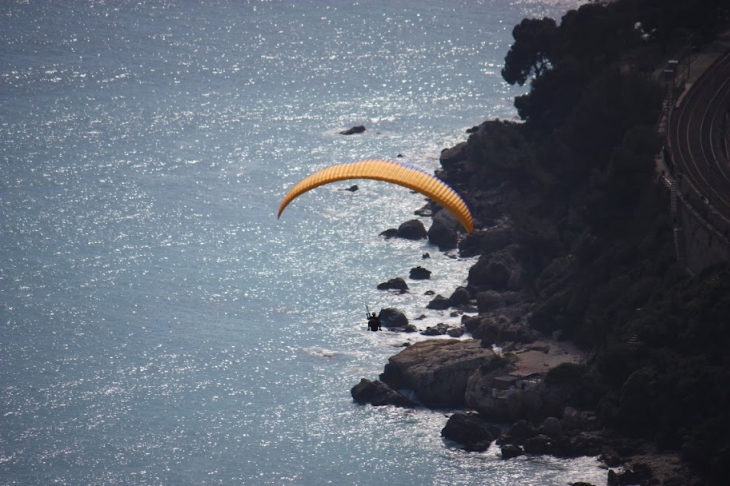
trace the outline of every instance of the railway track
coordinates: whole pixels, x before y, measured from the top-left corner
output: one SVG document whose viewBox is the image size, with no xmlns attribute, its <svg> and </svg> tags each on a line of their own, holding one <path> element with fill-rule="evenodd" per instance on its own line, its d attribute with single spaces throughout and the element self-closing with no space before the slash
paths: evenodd
<svg viewBox="0 0 730 486">
<path fill-rule="evenodd" d="M 730 164 L 725 147 L 725 121 L 730 103 L 730 50 L 707 69 L 690 88 L 673 113 L 670 122 L 670 138 L 676 172 L 683 180 L 683 190 L 691 190 L 701 197 L 704 203 L 711 206 L 725 218 L 730 220 Z"/>
</svg>

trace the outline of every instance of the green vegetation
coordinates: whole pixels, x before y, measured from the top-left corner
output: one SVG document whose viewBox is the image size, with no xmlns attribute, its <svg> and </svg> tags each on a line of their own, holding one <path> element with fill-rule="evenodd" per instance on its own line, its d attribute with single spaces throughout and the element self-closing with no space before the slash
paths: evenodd
<svg viewBox="0 0 730 486">
<path fill-rule="evenodd" d="M 469 184 L 475 192 L 506 180 L 511 194 L 508 210 L 523 250 L 519 256 L 528 272 L 536 306 L 530 325 L 546 333 L 561 331 L 565 337 L 595 351 L 589 370 L 568 367 L 553 371 L 549 380 L 584 380 L 589 373 L 593 382 L 585 403 L 593 407 L 607 425 L 626 434 L 654 440 L 661 447 L 682 450 L 687 460 L 713 482 L 730 474 L 730 265 L 720 265 L 692 279 L 675 263 L 668 193 L 654 182 L 654 157 L 662 146 L 655 129 L 663 93 L 652 77 L 652 69 L 661 67 L 665 52 L 713 36 L 728 18 L 719 0 L 619 0 L 587 4 L 566 14 L 559 24 L 551 19 L 526 19 L 513 30 L 515 42 L 506 57 L 503 78 L 512 85 L 530 82 L 530 92 L 514 100 L 522 123 L 489 121 L 474 130 L 467 144 Z"/>
</svg>

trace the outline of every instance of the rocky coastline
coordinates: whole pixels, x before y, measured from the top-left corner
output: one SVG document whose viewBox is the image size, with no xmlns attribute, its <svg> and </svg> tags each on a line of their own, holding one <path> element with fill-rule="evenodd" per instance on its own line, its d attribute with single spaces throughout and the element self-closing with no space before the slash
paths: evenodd
<svg viewBox="0 0 730 486">
<path fill-rule="evenodd" d="M 681 460 L 679 453 L 660 451 L 649 441 L 624 436 L 606 427 L 594 411 L 582 408 L 588 400 L 584 396 L 596 393 L 593 372 L 586 364 L 592 353 L 562 339 L 560 330 L 547 334 L 531 327 L 530 322 L 536 303 L 536 295 L 526 284 L 525 271 L 521 262 L 522 245 L 515 240 L 506 206 L 514 194 L 507 182 L 476 192 L 468 184 L 470 173 L 467 141 L 442 152 L 437 175 L 459 191 L 473 210 L 479 228 L 471 235 L 464 235 L 453 215 L 431 203 L 416 214 L 433 216 L 432 226 L 427 232 L 419 220 L 408 221 L 399 228 L 384 231 L 380 236 L 416 239 L 425 237 L 441 250 L 458 250 L 461 257 L 479 256 L 477 262 L 470 268 L 466 286 L 457 288 L 450 296 L 434 296 L 427 309 L 449 309 L 462 314 L 460 329 L 441 325 L 420 332 L 425 335 L 472 336 L 466 339 L 429 339 L 409 345 L 389 359 L 377 380 L 362 379 L 350 392 L 357 403 L 375 406 L 419 407 L 450 410 L 451 414 L 441 434 L 447 443 L 468 452 L 484 452 L 495 440 L 505 461 L 524 454 L 547 454 L 562 457 L 597 456 L 606 468 L 609 485 L 680 485 L 701 484 Z M 388 308 L 381 311 L 384 327 L 394 332 L 419 332 L 398 309 Z M 380 289 L 407 291 L 407 285 L 401 277 L 379 284 Z M 484 126 L 472 128 L 471 133 L 488 128 Z M 423 276 L 422 268 L 411 270 Z"/>
<path fill-rule="evenodd" d="M 352 392 L 357 402 L 448 409 L 454 412 L 442 433 L 447 441 L 474 452 L 497 440 L 505 460 L 519 454 L 589 455 L 600 457 L 607 468 L 608 485 L 725 485 L 730 474 L 730 343 L 730 262 L 720 262 L 692 276 L 677 258 L 677 218 L 670 208 L 670 191 L 661 183 L 668 111 L 687 84 L 693 53 L 713 44 L 730 26 L 730 8 L 714 0 L 614 0 L 584 3 L 559 19 L 525 19 L 512 30 L 514 40 L 500 74 L 507 83 L 531 88 L 513 102 L 521 121 L 490 120 L 468 130 L 467 140 L 443 151 L 436 175 L 460 193 L 473 214 L 476 231 L 467 237 L 451 214 L 430 203 L 416 214 L 433 218 L 428 231 L 413 222 L 385 232 L 384 237 L 427 237 L 434 246 L 478 259 L 469 272 L 467 284 L 450 295 L 435 295 L 426 307 L 462 314 L 461 327 L 434 326 L 427 332 L 440 338 L 410 346 L 390 358 L 378 380 L 361 382 Z M 419 332 L 394 309 L 388 328 Z M 392 291 L 405 291 L 405 280 L 386 283 Z M 446 339 L 466 332 L 471 338 Z M 399 390 L 410 389 L 405 401 Z"/>
</svg>

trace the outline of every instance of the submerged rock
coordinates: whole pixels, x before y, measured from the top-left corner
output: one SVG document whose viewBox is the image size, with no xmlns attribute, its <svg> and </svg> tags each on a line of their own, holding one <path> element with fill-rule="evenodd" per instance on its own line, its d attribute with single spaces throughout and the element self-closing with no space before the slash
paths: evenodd
<svg viewBox="0 0 730 486">
<path fill-rule="evenodd" d="M 383 236 L 387 239 L 393 238 L 398 236 L 398 229 L 394 228 L 390 228 L 380 233 L 379 236 Z"/>
<path fill-rule="evenodd" d="M 412 407 L 416 405 L 415 403 L 400 393 L 394 390 L 386 384 L 379 380 L 371 381 L 363 378 L 360 382 L 351 389 L 351 394 L 354 400 L 361 404 L 369 403 L 375 406 L 392 405 L 402 407 Z"/>
<path fill-rule="evenodd" d="M 340 134 L 345 135 L 359 134 L 365 132 L 366 130 L 365 126 L 359 125 L 361 126 L 354 126 L 349 129 L 339 132 Z"/>
<path fill-rule="evenodd" d="M 400 277 L 396 277 L 378 285 L 377 288 L 379 290 L 397 290 L 403 292 L 408 291 L 408 286 L 404 279 Z"/>
</svg>

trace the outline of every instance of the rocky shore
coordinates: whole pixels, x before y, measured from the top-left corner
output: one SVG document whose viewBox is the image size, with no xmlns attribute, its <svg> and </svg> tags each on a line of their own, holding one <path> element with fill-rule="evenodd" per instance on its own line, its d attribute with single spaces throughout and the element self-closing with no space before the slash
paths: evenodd
<svg viewBox="0 0 730 486">
<path fill-rule="evenodd" d="M 659 452 L 651 442 L 622 436 L 606 426 L 593 410 L 584 409 L 590 395 L 598 393 L 592 369 L 586 365 L 591 353 L 563 339 L 559 330 L 546 334 L 531 327 L 530 322 L 536 303 L 535 293 L 525 285 L 525 270 L 521 262 L 522 246 L 514 237 L 511 222 L 504 208 L 513 195 L 507 183 L 476 192 L 466 184 L 473 171 L 468 158 L 468 142 L 442 152 L 438 176 L 460 192 L 473 210 L 478 229 L 471 236 L 462 234 L 454 217 L 434 205 L 419 210 L 419 214 L 433 214 L 433 224 L 427 232 L 417 220 L 404 223 L 400 228 L 388 230 L 381 236 L 411 238 L 428 237 L 431 243 L 443 250 L 458 248 L 461 256 L 480 256 L 469 272 L 466 286 L 457 288 L 450 296 L 435 295 L 427 307 L 433 309 L 451 309 L 462 314 L 461 328 L 430 328 L 421 334 L 471 335 L 470 339 L 431 339 L 412 344 L 390 358 L 378 380 L 363 379 L 350 390 L 355 402 L 377 406 L 424 407 L 454 411 L 441 433 L 444 439 L 467 452 L 482 452 L 496 440 L 505 460 L 525 454 L 548 454 L 563 457 L 598 456 L 607 469 L 608 485 L 682 485 L 699 484 L 682 462 L 678 453 Z M 381 314 L 384 326 L 392 331 L 418 332 L 398 309 L 384 309 Z M 405 291 L 407 285 L 402 278 L 381 283 L 378 288 Z"/>
<path fill-rule="evenodd" d="M 616 0 L 584 3 L 559 19 L 525 19 L 512 30 L 514 42 L 506 55 L 501 77 L 510 84 L 530 87 L 513 101 L 520 122 L 490 120 L 468 130 L 467 140 L 442 152 L 437 175 L 461 194 L 473 214 L 476 231 L 467 237 L 451 214 L 432 204 L 417 212 L 433 219 L 428 231 L 413 223 L 386 232 L 385 237 L 427 237 L 434 246 L 478 259 L 469 272 L 467 284 L 450 295 L 435 295 L 426 307 L 463 315 L 460 327 L 433 326 L 427 333 L 442 335 L 438 341 L 410 346 L 391 358 L 377 381 L 364 381 L 352 392 L 356 401 L 405 406 L 428 406 L 456 411 L 442 435 L 467 450 L 478 451 L 497 440 L 505 459 L 518 454 L 598 455 L 606 465 L 609 485 L 726 485 L 730 476 L 730 348 L 730 262 L 721 262 L 691 276 L 678 256 L 677 235 L 683 226 L 671 209 L 671 193 L 660 183 L 662 167 L 657 162 L 666 147 L 666 122 L 675 98 L 685 89 L 694 54 L 730 28 L 727 2 L 700 0 Z M 390 328 L 419 332 L 401 315 Z M 408 389 L 409 402 L 399 397 L 401 389 Z M 406 282 L 386 282 L 395 291 Z M 471 339 L 447 340 L 461 332 Z"/>
</svg>

